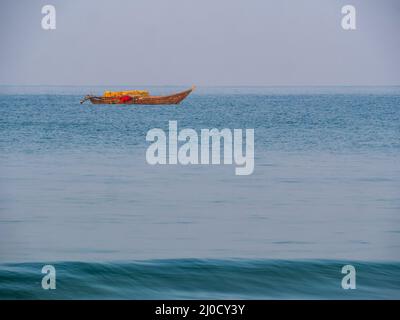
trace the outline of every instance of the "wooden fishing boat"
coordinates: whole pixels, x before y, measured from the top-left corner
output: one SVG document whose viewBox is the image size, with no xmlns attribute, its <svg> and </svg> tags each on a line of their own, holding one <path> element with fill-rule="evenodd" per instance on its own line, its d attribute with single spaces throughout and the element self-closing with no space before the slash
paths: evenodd
<svg viewBox="0 0 400 320">
<path fill-rule="evenodd" d="M 159 105 L 178 104 L 188 96 L 195 88 L 193 85 L 192 88 L 181 92 L 169 95 L 161 96 L 155 96 L 147 95 L 149 96 L 130 95 L 126 95 L 114 97 L 109 97 L 88 95 L 84 97 L 84 99 L 80 101 L 81 104 L 88 100 L 93 104 L 129 104 L 152 105 Z"/>
</svg>

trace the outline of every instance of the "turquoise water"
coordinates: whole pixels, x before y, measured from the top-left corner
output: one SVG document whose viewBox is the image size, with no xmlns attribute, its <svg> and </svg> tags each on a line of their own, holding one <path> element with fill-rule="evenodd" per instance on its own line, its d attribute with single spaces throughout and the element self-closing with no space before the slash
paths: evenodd
<svg viewBox="0 0 400 320">
<path fill-rule="evenodd" d="M 341 269 L 344 261 L 331 261 L 315 260 L 311 261 L 291 260 L 217 260 L 180 259 L 176 260 L 152 260 L 131 262 L 95 263 L 69 262 L 54 264 L 57 269 L 57 290 L 42 290 L 41 285 L 41 264 L 21 264 L 3 265 L 0 269 L 0 280 L 2 284 L 0 292 L 0 299 L 294 299 L 399 299 L 400 273 L 400 263 L 380 263 L 352 262 L 357 271 L 357 290 L 342 290 L 341 285 Z"/>
<path fill-rule="evenodd" d="M 179 106 L 97 106 L 78 103 L 84 94 L 122 88 L 32 87 L 0 87 L 0 298 L 330 298 L 400 298 L 400 249 L 400 169 L 398 163 L 400 151 L 400 87 L 274 88 L 199 88 Z M 235 176 L 232 165 L 208 166 L 149 166 L 145 160 L 147 130 L 157 127 L 168 130 L 168 120 L 178 120 L 178 129 L 189 127 L 198 131 L 203 128 L 255 128 L 255 170 L 251 176 Z M 41 267 L 49 262 L 57 268 L 57 289 L 50 292 L 40 289 Z M 352 263 L 357 269 L 357 290 L 341 290 L 341 266 Z M 182 89 L 173 87 L 149 88 L 154 93 L 173 92 Z"/>
</svg>

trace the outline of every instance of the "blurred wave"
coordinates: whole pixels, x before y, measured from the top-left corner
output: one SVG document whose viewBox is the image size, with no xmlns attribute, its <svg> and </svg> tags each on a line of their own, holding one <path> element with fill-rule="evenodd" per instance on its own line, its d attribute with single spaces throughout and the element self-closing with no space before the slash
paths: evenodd
<svg viewBox="0 0 400 320">
<path fill-rule="evenodd" d="M 342 277 L 341 268 L 347 263 L 342 261 L 326 260 L 269 260 L 235 259 L 214 260 L 204 259 L 176 259 L 172 260 L 153 260 L 129 262 L 107 263 L 62 262 L 53 264 L 56 268 L 57 289 L 44 291 L 41 287 L 41 269 L 43 264 L 34 263 L 6 264 L 0 265 L 0 299 L 400 299 L 400 262 L 352 262 L 357 272 L 357 288 L 353 290 L 344 290 L 341 286 Z"/>
</svg>

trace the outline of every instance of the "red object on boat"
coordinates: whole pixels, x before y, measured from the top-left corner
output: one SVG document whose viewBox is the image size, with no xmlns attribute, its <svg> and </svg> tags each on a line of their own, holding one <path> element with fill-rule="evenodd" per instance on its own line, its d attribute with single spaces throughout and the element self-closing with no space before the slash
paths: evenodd
<svg viewBox="0 0 400 320">
<path fill-rule="evenodd" d="M 119 100 L 121 103 L 125 103 L 131 101 L 133 98 L 131 96 L 125 95 L 123 97 L 122 95 L 119 99 Z"/>
</svg>

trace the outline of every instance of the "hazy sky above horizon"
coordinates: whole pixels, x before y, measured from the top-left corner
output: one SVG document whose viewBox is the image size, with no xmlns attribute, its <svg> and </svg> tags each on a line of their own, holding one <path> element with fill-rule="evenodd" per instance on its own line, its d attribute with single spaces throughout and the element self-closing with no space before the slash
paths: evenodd
<svg viewBox="0 0 400 320">
<path fill-rule="evenodd" d="M 324 1 L 316 0 L 196 0 L 116 0 L 112 1 L 90 0 L 24 0 L 2 0 L 0 6 L 0 85 L 238 85 L 400 85 L 400 0 L 328 0 Z M 357 30 L 346 31 L 341 28 L 341 7 L 347 4 L 355 5 L 357 12 Z M 42 5 L 51 4 L 56 8 L 57 30 L 48 31 L 41 29 Z"/>
</svg>

